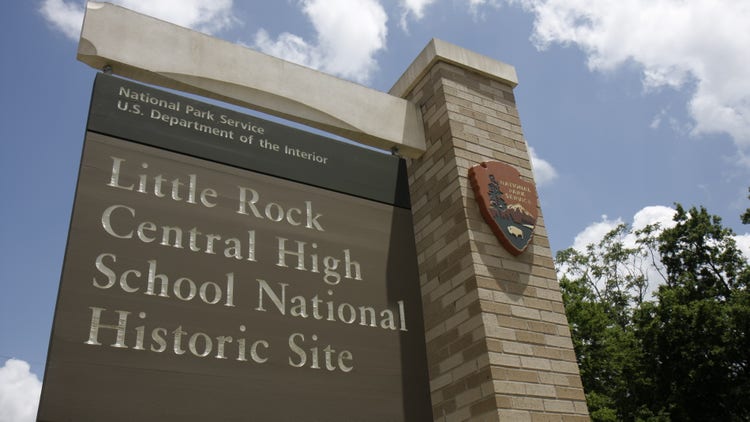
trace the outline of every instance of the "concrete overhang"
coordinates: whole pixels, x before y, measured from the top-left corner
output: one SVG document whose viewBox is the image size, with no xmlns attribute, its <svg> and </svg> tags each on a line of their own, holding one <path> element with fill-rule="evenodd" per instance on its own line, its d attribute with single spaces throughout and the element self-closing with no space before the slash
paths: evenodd
<svg viewBox="0 0 750 422">
<path fill-rule="evenodd" d="M 397 96 L 391 95 L 194 31 L 106 3 L 88 2 L 78 50 L 78 59 L 98 70 L 110 65 L 113 73 L 143 82 L 197 94 L 257 110 L 324 130 L 370 146 L 386 149 L 397 148 L 400 155 L 418 158 L 425 150 L 424 130 L 420 111 L 416 105 Z"/>
</svg>

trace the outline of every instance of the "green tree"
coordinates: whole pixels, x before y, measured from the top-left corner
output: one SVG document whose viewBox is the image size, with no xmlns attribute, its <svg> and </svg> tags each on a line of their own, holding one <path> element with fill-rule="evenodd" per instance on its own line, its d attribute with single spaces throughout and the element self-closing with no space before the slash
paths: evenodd
<svg viewBox="0 0 750 422">
<path fill-rule="evenodd" d="M 750 268 L 746 259 L 736 247 L 731 230 L 724 228 L 719 218 L 708 214 L 704 208 L 686 210 L 677 204 L 673 227 L 662 230 L 652 225 L 636 232 L 623 225 L 611 231 L 597 244 L 588 246 L 584 252 L 568 249 L 557 253 L 557 264 L 561 274 L 560 283 L 592 420 L 673 421 L 750 420 L 750 371 L 748 367 L 750 318 Z M 658 286 L 652 298 L 648 296 L 649 289 Z"/>
<path fill-rule="evenodd" d="M 674 420 L 719 421 L 750 420 L 750 369 L 748 365 L 749 349 L 750 299 L 748 292 L 750 272 L 747 261 L 735 244 L 731 230 L 723 227 L 720 218 L 709 214 L 704 208 L 686 210 L 678 204 L 674 228 L 665 230 L 659 237 L 659 251 L 667 276 L 666 284 L 660 286 L 656 294 L 656 303 L 642 315 L 640 329 L 647 361 L 655 378 L 654 404 L 671 415 Z"/>
<path fill-rule="evenodd" d="M 611 231 L 597 244 L 588 245 L 584 253 L 571 248 L 558 252 L 556 261 L 562 274 L 560 282 L 578 362 L 591 417 L 597 421 L 635 420 L 642 400 L 633 400 L 651 389 L 649 375 L 644 372 L 642 348 L 639 343 L 633 323 L 634 314 L 638 312 L 644 302 L 648 288 L 647 272 L 652 259 L 652 252 L 646 242 L 631 242 L 633 246 L 626 246 L 626 239 L 632 232 L 626 225 L 620 225 Z"/>
<path fill-rule="evenodd" d="M 743 224 L 750 224 L 750 208 L 747 208 L 745 212 L 741 215 L 741 220 Z M 750 199 L 750 196 L 748 196 L 748 199 Z M 750 188 L 748 190 L 750 193 Z"/>
</svg>

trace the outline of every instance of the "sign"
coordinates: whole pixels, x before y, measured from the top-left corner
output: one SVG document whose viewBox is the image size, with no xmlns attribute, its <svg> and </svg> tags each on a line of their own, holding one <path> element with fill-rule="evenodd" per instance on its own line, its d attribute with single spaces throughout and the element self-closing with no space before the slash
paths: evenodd
<svg viewBox="0 0 750 422">
<path fill-rule="evenodd" d="M 522 180 L 518 171 L 511 166 L 500 162 L 484 162 L 469 169 L 469 176 L 480 211 L 486 221 L 490 226 L 493 232 L 507 250 L 514 255 L 520 255 L 527 247 L 531 241 L 538 216 L 536 188 L 532 182 Z"/>
<path fill-rule="evenodd" d="M 230 420 L 290 421 L 295 420 L 356 421 L 431 420 L 422 316 L 410 210 L 399 159 L 105 75 L 99 75 L 95 85 L 39 411 L 39 420 L 179 421 Z"/>
</svg>

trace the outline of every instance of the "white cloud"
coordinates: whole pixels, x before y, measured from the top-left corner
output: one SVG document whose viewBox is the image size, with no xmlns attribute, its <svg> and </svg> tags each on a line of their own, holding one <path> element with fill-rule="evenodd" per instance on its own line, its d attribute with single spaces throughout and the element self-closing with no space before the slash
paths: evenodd
<svg viewBox="0 0 750 422">
<path fill-rule="evenodd" d="M 747 51 L 750 44 L 750 33 L 747 29 L 750 18 L 750 2 L 738 0 L 505 0 L 509 3 L 520 5 L 536 15 L 533 39 L 541 49 L 553 43 L 578 46 L 587 54 L 589 68 L 596 71 L 609 71 L 634 62 L 642 67 L 643 84 L 647 91 L 663 87 L 692 90 L 692 97 L 687 107 L 695 123 L 691 125 L 692 134 L 727 133 L 732 137 L 743 157 L 750 151 L 750 77 L 750 62 Z M 661 116 L 651 124 L 656 127 L 665 116 Z"/>
<path fill-rule="evenodd" d="M 426 7 L 434 4 L 437 0 L 399 0 L 399 6 L 402 12 L 399 24 L 404 31 L 408 33 L 408 26 L 407 22 L 410 17 L 415 21 L 421 20 L 424 16 L 424 11 Z M 485 16 L 482 10 L 487 7 L 500 8 L 502 0 L 463 0 L 463 4 L 458 7 L 465 5 L 469 14 L 476 20 L 483 20 Z M 509 1 L 516 1 L 514 0 L 506 0 Z"/>
<path fill-rule="evenodd" d="M 666 117 L 667 111 L 666 109 L 662 109 L 652 120 L 652 121 L 649 126 L 652 129 L 658 129 L 662 124 L 663 119 Z"/>
<path fill-rule="evenodd" d="M 202 32 L 213 33 L 229 27 L 237 20 L 233 14 L 233 0 L 113 0 L 112 2 L 132 10 L 182 26 L 192 28 Z"/>
<path fill-rule="evenodd" d="M 110 0 L 110 2 L 141 13 L 182 26 L 208 33 L 212 33 L 228 27 L 237 20 L 234 16 L 232 10 L 232 0 Z M 41 13 L 54 27 L 73 40 L 77 40 L 79 36 L 84 14 L 82 2 L 59 0 L 44 0 L 40 8 Z"/>
<path fill-rule="evenodd" d="M 362 83 L 366 83 L 377 66 L 374 55 L 386 47 L 387 27 L 387 15 L 378 0 L 304 0 L 299 4 L 312 23 L 317 35 L 315 42 L 311 43 L 298 36 L 286 32 L 279 35 L 276 40 L 271 39 L 267 32 L 262 29 L 257 32 L 255 39 L 255 47 L 269 54 Z"/>
<path fill-rule="evenodd" d="M 649 225 L 654 224 L 658 224 L 661 229 L 672 228 L 676 223 L 672 220 L 676 212 L 673 208 L 663 206 L 646 206 L 637 212 L 629 224 L 633 231 L 640 230 Z M 572 247 L 580 252 L 584 252 L 589 244 L 598 244 L 608 232 L 624 222 L 621 217 L 611 221 L 606 215 L 603 215 L 601 221 L 592 223 L 576 235 Z M 736 242 L 739 249 L 750 260 L 750 233 L 733 235 L 733 238 Z M 632 248 L 635 244 L 635 235 L 629 233 L 623 240 L 624 246 Z"/>
<path fill-rule="evenodd" d="M 60 31 L 66 36 L 74 40 L 79 38 L 84 13 L 83 8 L 80 3 L 72 2 L 66 2 L 63 0 L 45 0 L 40 7 L 40 12 L 47 21 L 52 24 L 54 28 Z"/>
<path fill-rule="evenodd" d="M 694 125 L 687 122 L 681 122 L 673 116 L 671 116 L 669 108 L 662 108 L 654 117 L 649 126 L 652 129 L 658 129 L 663 126 L 666 126 L 677 134 L 684 136 L 688 136 L 693 131 Z"/>
<path fill-rule="evenodd" d="M 734 237 L 738 247 L 742 252 L 746 258 L 750 260 L 750 233 L 744 233 L 746 234 L 736 235 Z"/>
<path fill-rule="evenodd" d="M 676 223 L 672 220 L 677 210 L 664 206 L 646 206 L 635 214 L 630 226 L 634 232 L 652 224 L 658 224 L 660 229 L 673 228 Z M 585 252 L 588 245 L 592 244 L 596 245 L 603 239 L 606 234 L 623 222 L 621 218 L 611 220 L 604 214 L 601 221 L 592 223 L 576 235 L 572 247 L 580 252 Z M 655 262 L 651 262 L 649 257 L 644 261 L 637 263 L 647 276 L 648 280 L 657 281 L 649 286 L 648 293 L 652 292 L 657 286 L 662 277 L 657 268 L 662 266 L 659 257 L 655 256 Z M 750 232 L 733 236 L 739 250 L 750 260 Z M 625 247 L 631 247 L 635 246 L 636 235 L 630 233 L 621 239 Z M 561 275 L 569 271 L 568 267 L 561 267 L 559 273 Z"/>
<path fill-rule="evenodd" d="M 416 21 L 421 20 L 424 16 L 424 9 L 428 6 L 435 2 L 435 0 L 400 0 L 399 4 L 402 11 L 400 22 L 400 26 L 404 31 L 408 31 L 407 19 L 411 16 Z"/>
<path fill-rule="evenodd" d="M 314 46 L 309 44 L 302 38 L 296 35 L 284 32 L 274 41 L 265 29 L 261 29 L 256 33 L 255 40 L 255 47 L 267 54 L 308 67 L 318 69 L 322 67 L 322 61 L 319 49 Z"/>
<path fill-rule="evenodd" d="M 30 422 L 35 420 L 41 391 L 41 383 L 35 374 L 31 373 L 29 364 L 21 360 L 14 359 L 10 359 L 5 362 L 4 366 L 0 368 L 0 421 L 7 422 Z"/>
<path fill-rule="evenodd" d="M 605 215 L 601 215 L 601 221 L 593 223 L 588 226 L 576 235 L 572 247 L 581 252 L 585 252 L 587 246 L 591 244 L 598 244 L 604 237 L 608 233 L 619 225 L 623 223 L 622 219 L 611 220 Z"/>
<path fill-rule="evenodd" d="M 469 9 L 469 13 L 476 19 L 483 19 L 484 16 L 480 9 L 487 6 L 497 8 L 499 8 L 501 3 L 497 0 L 465 0 L 468 4 Z"/>
<path fill-rule="evenodd" d="M 648 225 L 659 224 L 659 230 L 674 227 L 673 217 L 676 212 L 673 208 L 662 206 L 646 206 L 637 212 L 629 224 L 631 230 L 619 239 L 624 247 L 631 248 L 636 247 L 636 236 L 633 232 L 644 228 Z M 655 255 L 650 254 L 634 256 L 628 264 L 618 265 L 618 270 L 623 274 L 631 274 L 633 270 L 637 274 L 643 274 L 647 282 L 643 291 L 639 293 L 648 297 L 664 279 L 662 265 L 657 251 L 653 251 Z M 586 253 L 588 245 L 598 245 L 608 233 L 625 222 L 620 218 L 611 221 L 605 214 L 600 221 L 590 224 L 575 237 L 572 247 L 582 253 Z M 575 278 L 576 274 L 570 274 L 570 268 L 565 264 L 559 268 L 558 277 L 567 274 Z M 605 279 L 593 280 L 599 289 L 604 289 Z M 638 293 L 638 289 L 634 288 L 633 293 Z"/>
<path fill-rule="evenodd" d="M 538 157 L 532 147 L 529 147 L 529 152 L 533 170 L 535 181 L 539 186 L 541 186 L 550 182 L 558 177 L 557 170 L 547 161 Z"/>
<path fill-rule="evenodd" d="M 662 206 L 646 206 L 637 212 L 634 216 L 631 226 L 633 230 L 640 230 L 644 228 L 648 225 L 658 224 L 663 229 L 674 227 L 676 223 L 673 220 L 676 210 L 670 207 Z"/>
<path fill-rule="evenodd" d="M 676 211 L 672 208 L 664 206 L 646 206 L 637 212 L 633 217 L 632 222 L 628 222 L 629 226 L 634 230 L 640 230 L 644 228 L 648 225 L 658 224 L 661 229 L 674 227 L 675 223 L 673 217 Z M 606 234 L 619 225 L 624 223 L 623 219 L 619 217 L 615 220 L 611 220 L 604 214 L 601 221 L 592 223 L 576 235 L 572 247 L 579 251 L 585 251 L 588 244 L 597 244 L 603 239 Z M 630 234 L 623 239 L 625 247 L 631 247 L 635 246 L 635 235 Z"/>
</svg>

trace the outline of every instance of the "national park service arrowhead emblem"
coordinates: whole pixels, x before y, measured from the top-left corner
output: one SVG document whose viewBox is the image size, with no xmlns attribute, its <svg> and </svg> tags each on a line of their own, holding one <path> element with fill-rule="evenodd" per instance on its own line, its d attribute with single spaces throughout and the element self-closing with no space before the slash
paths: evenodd
<svg viewBox="0 0 750 422">
<path fill-rule="evenodd" d="M 500 162 L 485 162 L 469 169 L 469 177 L 482 215 L 496 236 L 507 250 L 514 255 L 520 255 L 530 243 L 538 217 L 537 198 L 537 192 L 534 184 L 521 179 L 520 174 L 514 167 Z"/>
</svg>

